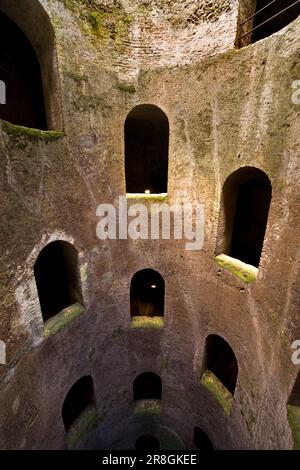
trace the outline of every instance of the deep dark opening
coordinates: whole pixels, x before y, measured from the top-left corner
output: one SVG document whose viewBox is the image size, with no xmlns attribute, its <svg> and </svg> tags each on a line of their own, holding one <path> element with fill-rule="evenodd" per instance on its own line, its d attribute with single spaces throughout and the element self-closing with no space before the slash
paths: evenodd
<svg viewBox="0 0 300 470">
<path fill-rule="evenodd" d="M 153 105 L 141 105 L 134 108 L 129 114 L 125 123 L 125 159 L 126 189 L 127 193 L 144 193 L 148 190 L 152 193 L 167 193 L 168 171 L 169 124 L 167 116 L 157 107 Z"/>
<path fill-rule="evenodd" d="M 228 177 L 224 185 L 223 190 L 222 216 L 220 220 L 220 239 L 222 245 L 218 249 L 227 254 L 246 263 L 258 267 L 260 260 L 267 224 L 269 211 L 272 195 L 272 187 L 269 178 L 262 170 L 252 167 L 243 167 L 236 171 Z M 225 231 L 222 236 L 221 231 Z"/>
<path fill-rule="evenodd" d="M 253 177 L 240 185 L 238 192 L 231 240 L 230 255 L 231 256 L 254 266 L 258 267 L 260 260 L 265 235 L 272 192 L 271 183 L 265 174 Z"/>
<path fill-rule="evenodd" d="M 160 450 L 160 444 L 158 439 L 151 435 L 146 434 L 148 435 L 144 435 L 137 439 L 135 445 L 135 449 L 138 451 Z"/>
<path fill-rule="evenodd" d="M 204 431 L 198 427 L 194 427 L 194 444 L 197 449 L 204 451 L 209 451 L 214 449 L 210 440 Z"/>
<path fill-rule="evenodd" d="M 46 321 L 53 316 L 65 308 L 77 302 L 82 303 L 82 298 L 78 270 L 78 255 L 76 249 L 69 243 L 62 241 L 55 241 L 46 246 L 41 252 L 36 261 L 34 271 L 41 308 L 44 321 Z"/>
<path fill-rule="evenodd" d="M 64 425 L 66 430 L 68 430 L 75 420 L 76 420 L 83 410 L 93 403 L 94 401 L 93 380 L 91 376 L 84 376 L 77 381 L 72 387 L 69 391 L 65 399 L 62 410 L 62 416 Z"/>
<path fill-rule="evenodd" d="M 6 104 L 0 104 L 0 118 L 15 124 L 32 128 L 47 129 L 45 109 L 41 75 L 40 66 L 33 48 L 24 33 L 7 16 L 0 12 L 0 41 L 3 46 L 0 50 L 0 80 L 4 82 L 6 86 Z"/>
<path fill-rule="evenodd" d="M 217 335 L 210 335 L 206 340 L 205 369 L 209 369 L 222 383 L 229 391 L 233 395 L 235 390 L 238 374 L 238 364 L 234 353 L 228 343 L 221 337 Z"/>
<path fill-rule="evenodd" d="M 131 305 L 131 316 L 147 316 L 151 317 L 156 316 L 164 316 L 164 305 L 165 285 L 164 280 L 159 273 L 151 269 L 145 269 L 137 272 L 133 277 L 131 283 L 130 295 Z"/>
<path fill-rule="evenodd" d="M 143 400 L 148 399 L 157 400 L 161 400 L 162 392 L 162 383 L 161 379 L 157 374 L 150 372 L 145 372 L 136 377 L 133 384 L 134 400 Z"/>
<path fill-rule="evenodd" d="M 300 407 L 300 372 L 299 372 L 295 383 L 289 399 L 288 404 L 294 406 Z"/>
<path fill-rule="evenodd" d="M 270 19 L 270 21 L 253 31 L 252 41 L 253 43 L 269 36 L 280 30 L 286 26 L 294 20 L 300 15 L 300 3 L 291 6 L 295 2 L 295 0 L 276 0 L 274 3 L 261 12 L 257 14 L 254 20 L 253 28 L 255 28 L 266 20 Z M 271 0 L 257 0 L 256 13 L 272 1 Z M 292 7 L 272 19 L 271 18 L 290 6 Z"/>
</svg>

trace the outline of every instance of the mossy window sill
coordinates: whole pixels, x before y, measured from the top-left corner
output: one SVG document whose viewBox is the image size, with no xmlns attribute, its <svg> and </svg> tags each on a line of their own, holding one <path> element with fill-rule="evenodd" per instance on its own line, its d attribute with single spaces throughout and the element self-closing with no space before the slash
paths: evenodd
<svg viewBox="0 0 300 470">
<path fill-rule="evenodd" d="M 99 424 L 101 420 L 96 409 L 94 405 L 90 405 L 84 410 L 82 412 L 77 418 L 68 430 L 66 434 L 68 449 L 74 449 L 82 438 L 86 436 L 90 432 Z"/>
<path fill-rule="evenodd" d="M 201 381 L 201 385 L 211 392 L 214 396 L 220 405 L 223 409 L 226 415 L 229 415 L 231 410 L 233 401 L 233 397 L 231 393 L 227 389 L 211 371 L 207 369 L 202 376 Z"/>
<path fill-rule="evenodd" d="M 139 400 L 135 402 L 134 410 L 134 414 L 137 416 L 152 415 L 158 415 L 162 412 L 162 407 L 161 400 L 158 400 L 147 399 L 143 400 Z"/>
<path fill-rule="evenodd" d="M 65 136 L 64 132 L 49 131 L 41 130 L 22 126 L 13 124 L 4 120 L 0 120 L 0 127 L 8 134 L 12 135 L 16 137 L 26 137 L 32 140 L 53 141 L 61 138 Z"/>
<path fill-rule="evenodd" d="M 300 450 L 300 406 L 288 405 L 287 406 L 287 410 L 288 418 L 290 426 L 292 433 L 294 444 L 294 449 L 296 450 Z"/>
<path fill-rule="evenodd" d="M 58 332 L 82 314 L 85 309 L 80 303 L 76 303 L 64 309 L 60 312 L 45 322 L 44 329 L 44 337 L 47 338 L 52 335 Z"/>
<path fill-rule="evenodd" d="M 164 317 L 158 316 L 151 317 L 147 316 L 133 316 L 131 325 L 133 329 L 162 329 L 164 326 Z"/>
<path fill-rule="evenodd" d="M 246 283 L 251 283 L 257 279 L 258 272 L 258 268 L 248 264 L 224 254 L 215 257 L 215 261 L 223 268 L 229 271 L 233 274 L 241 279 Z"/>
<path fill-rule="evenodd" d="M 134 84 L 133 83 L 125 82 L 119 82 L 118 85 L 119 89 L 122 91 L 130 93 L 134 93 L 136 92 L 136 88 Z"/>
<path fill-rule="evenodd" d="M 161 203 L 165 202 L 168 198 L 168 193 L 151 194 L 139 193 L 127 193 L 126 196 L 127 200 L 128 200 L 140 203 Z"/>
</svg>

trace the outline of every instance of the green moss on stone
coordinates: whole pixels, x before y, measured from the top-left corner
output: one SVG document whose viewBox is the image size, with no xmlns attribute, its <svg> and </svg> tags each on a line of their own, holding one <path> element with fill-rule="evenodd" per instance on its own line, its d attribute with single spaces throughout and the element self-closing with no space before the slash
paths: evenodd
<svg viewBox="0 0 300 470">
<path fill-rule="evenodd" d="M 99 16 L 98 12 L 92 11 L 89 17 L 89 21 L 93 29 L 97 30 L 99 27 L 100 22 L 99 20 Z"/>
<path fill-rule="evenodd" d="M 134 203 L 147 204 L 147 203 L 151 204 L 167 202 L 168 200 L 168 195 L 167 193 L 157 194 L 134 193 L 127 193 L 126 196 L 128 201 L 132 201 Z"/>
<path fill-rule="evenodd" d="M 124 15 L 117 21 L 113 36 L 111 36 L 115 41 L 115 45 L 118 51 L 119 50 L 120 51 L 124 46 L 123 42 L 125 37 L 129 35 L 131 25 L 133 20 L 131 16 L 132 15 Z"/>
<path fill-rule="evenodd" d="M 86 436 L 90 432 L 98 426 L 102 420 L 98 415 L 96 408 L 92 405 L 83 411 L 80 415 L 75 421 L 67 432 L 67 441 L 69 449 L 74 449 L 82 438 Z"/>
<path fill-rule="evenodd" d="M 109 28 L 105 25 L 105 17 L 102 12 L 98 12 L 94 11 L 89 14 L 88 18 L 87 18 L 93 32 L 99 37 L 103 39 L 109 39 L 110 37 L 110 32 Z"/>
<path fill-rule="evenodd" d="M 223 409 L 227 416 L 229 415 L 231 410 L 233 400 L 233 396 L 231 394 L 227 389 L 210 370 L 207 369 L 202 376 L 201 381 L 202 386 L 203 386 L 212 393 Z"/>
<path fill-rule="evenodd" d="M 287 410 L 288 418 L 293 437 L 294 445 L 294 449 L 296 450 L 300 450 L 300 408 L 299 406 L 287 405 Z"/>
<path fill-rule="evenodd" d="M 113 331 L 112 336 L 113 339 L 117 338 L 123 335 L 124 332 L 123 331 L 121 327 L 119 327 Z"/>
<path fill-rule="evenodd" d="M 76 1 L 74 0 L 64 0 L 64 2 L 65 8 L 66 8 L 71 11 L 75 11 L 76 9 Z"/>
<path fill-rule="evenodd" d="M 80 303 L 76 303 L 66 308 L 45 322 L 44 333 L 45 338 L 58 332 L 76 318 L 80 316 L 84 312 L 84 308 Z"/>
<path fill-rule="evenodd" d="M 215 257 L 215 261 L 223 268 L 229 271 L 247 283 L 251 283 L 257 279 L 258 268 L 248 264 L 224 254 Z"/>
<path fill-rule="evenodd" d="M 35 141 L 40 140 L 49 141 L 56 140 L 65 136 L 65 134 L 61 132 L 49 131 L 44 131 L 40 130 L 17 125 L 2 120 L 1 122 L 2 126 L 1 126 L 3 130 L 7 133 L 16 137 L 26 137 L 30 139 Z"/>
<path fill-rule="evenodd" d="M 119 89 L 122 91 L 130 93 L 135 93 L 136 91 L 135 85 L 131 83 L 123 82 L 119 82 L 118 85 Z"/>
<path fill-rule="evenodd" d="M 168 367 L 168 362 L 167 358 L 161 358 L 160 363 L 160 368 L 161 370 L 169 368 Z"/>
<path fill-rule="evenodd" d="M 159 400 L 154 400 L 148 399 L 146 400 L 140 400 L 136 402 L 134 409 L 134 414 L 138 416 L 149 415 L 147 414 L 154 415 L 158 415 L 161 413 L 162 409 L 161 401 Z"/>
<path fill-rule="evenodd" d="M 145 316 L 135 316 L 131 318 L 133 319 L 131 324 L 132 328 L 138 329 L 142 328 L 149 329 L 153 328 L 154 329 L 160 329 L 164 327 L 164 318 L 162 317 L 157 316 L 153 317 Z"/>
<path fill-rule="evenodd" d="M 91 27 L 91 31 L 99 37 L 103 39 L 111 39 L 115 42 L 115 46 L 120 47 L 123 43 L 123 38 L 128 35 L 131 24 L 132 24 L 133 18 L 132 16 L 127 14 L 119 7 L 115 6 L 114 8 L 108 9 L 104 9 L 104 7 L 99 7 L 99 9 L 88 12 L 87 10 L 86 14 L 87 20 Z"/>
<path fill-rule="evenodd" d="M 121 2 L 117 0 L 112 0 L 108 3 L 99 2 L 99 0 L 64 0 L 65 6 L 73 15 L 78 22 L 82 30 L 85 34 L 89 34 L 93 42 L 99 44 L 99 39 L 105 42 L 112 41 L 116 50 L 120 52 L 126 47 L 127 41 L 123 41 L 128 38 L 133 22 L 146 15 L 149 10 L 146 5 L 142 4 L 138 6 L 135 10 L 130 13 L 126 12 Z"/>
<path fill-rule="evenodd" d="M 88 77 L 87 75 L 83 75 L 78 73 L 74 73 L 73 71 L 66 69 L 64 71 L 64 75 L 69 78 L 73 80 L 77 83 L 80 83 L 84 81 L 88 81 Z"/>
</svg>

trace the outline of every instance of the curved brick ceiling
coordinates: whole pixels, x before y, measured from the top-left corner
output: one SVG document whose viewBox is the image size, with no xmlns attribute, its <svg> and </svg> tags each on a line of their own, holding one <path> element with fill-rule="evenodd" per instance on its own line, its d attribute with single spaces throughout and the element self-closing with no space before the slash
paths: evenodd
<svg viewBox="0 0 300 470">
<path fill-rule="evenodd" d="M 117 67 L 127 70 L 141 68 L 154 68 L 164 66 L 175 66 L 189 63 L 223 52 L 234 45 L 236 30 L 237 14 L 236 1 L 224 0 L 207 1 L 171 0 L 103 0 L 65 0 L 65 4 L 70 12 L 70 17 L 65 21 L 78 21 L 95 46 L 101 53 L 101 57 L 108 67 Z M 75 24 L 72 29 L 76 35 Z"/>
</svg>

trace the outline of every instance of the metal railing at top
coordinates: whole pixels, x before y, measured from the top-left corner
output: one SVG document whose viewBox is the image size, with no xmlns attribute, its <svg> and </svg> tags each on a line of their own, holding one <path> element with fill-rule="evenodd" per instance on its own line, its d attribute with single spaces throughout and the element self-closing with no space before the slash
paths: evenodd
<svg viewBox="0 0 300 470">
<path fill-rule="evenodd" d="M 269 18 L 256 26 L 249 31 L 240 36 L 239 39 L 240 40 L 247 36 L 262 26 L 268 23 L 274 19 L 275 18 L 287 11 L 291 8 L 298 4 L 300 4 L 300 0 L 296 0 L 296 1 L 288 6 L 282 10 L 273 15 Z M 248 18 L 238 26 L 242 26 L 249 21 L 257 16 L 258 14 L 266 9 L 276 2 L 278 0 L 272 0 L 272 1 L 263 7 Z"/>
</svg>

